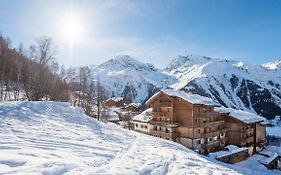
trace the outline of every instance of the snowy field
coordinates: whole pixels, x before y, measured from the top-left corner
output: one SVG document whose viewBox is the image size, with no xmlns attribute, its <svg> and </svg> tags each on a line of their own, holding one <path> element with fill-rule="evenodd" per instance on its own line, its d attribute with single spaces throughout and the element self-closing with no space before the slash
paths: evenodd
<svg viewBox="0 0 281 175">
<path fill-rule="evenodd" d="M 137 133 L 119 128 L 113 124 L 106 124 L 100 123 L 82 114 L 80 109 L 71 107 L 67 103 L 47 102 L 8 102 L 10 103 L 0 103 L 0 174 L 43 174 L 45 175 L 68 174 L 172 174 L 238 174 L 239 173 L 207 160 L 186 148 L 175 143 Z"/>
</svg>

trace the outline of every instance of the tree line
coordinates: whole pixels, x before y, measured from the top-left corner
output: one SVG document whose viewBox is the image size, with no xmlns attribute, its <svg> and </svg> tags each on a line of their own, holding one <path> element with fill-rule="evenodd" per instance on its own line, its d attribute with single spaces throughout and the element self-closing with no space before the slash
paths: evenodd
<svg viewBox="0 0 281 175">
<path fill-rule="evenodd" d="M 33 101 L 43 100 L 62 101 L 68 101 L 70 97 L 70 89 L 64 78 L 65 71 L 63 67 L 60 67 L 55 58 L 55 48 L 52 39 L 46 36 L 36 39 L 33 45 L 25 49 L 22 43 L 17 47 L 13 47 L 10 39 L 0 34 L 0 101 L 13 100 L 19 100 L 23 97 Z"/>
</svg>

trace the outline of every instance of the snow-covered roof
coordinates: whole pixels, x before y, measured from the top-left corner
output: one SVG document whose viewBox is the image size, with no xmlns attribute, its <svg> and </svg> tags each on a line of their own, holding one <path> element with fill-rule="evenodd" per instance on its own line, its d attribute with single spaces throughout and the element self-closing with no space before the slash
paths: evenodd
<svg viewBox="0 0 281 175">
<path fill-rule="evenodd" d="M 118 113 L 121 113 L 121 109 L 117 107 L 110 107 L 112 108 L 108 108 L 106 111 L 107 122 L 108 121 L 113 121 L 111 122 L 115 121 L 119 121 L 120 119 Z"/>
<path fill-rule="evenodd" d="M 137 115 L 132 118 L 134 120 L 132 121 L 137 121 L 147 123 L 152 120 L 152 117 L 149 115 L 147 115 L 148 112 L 152 112 L 152 108 L 149 108 L 147 109 L 141 113 Z"/>
<path fill-rule="evenodd" d="M 234 145 L 228 145 L 224 147 L 227 149 L 229 150 L 227 151 L 232 151 L 239 148 L 240 147 L 238 147 Z"/>
<path fill-rule="evenodd" d="M 212 106 L 220 106 L 219 104 L 215 102 L 210 98 L 202 96 L 196 94 L 188 93 L 176 90 L 168 89 L 163 89 L 152 96 L 146 103 L 148 103 L 157 96 L 161 93 L 163 93 L 169 96 L 176 97 L 180 98 L 190 103 L 195 104 L 200 104 Z"/>
<path fill-rule="evenodd" d="M 277 158 L 278 158 L 278 154 L 276 153 L 273 154 L 273 155 L 267 158 L 259 160 L 259 162 L 265 165 L 268 165 L 269 164 Z"/>
<path fill-rule="evenodd" d="M 241 152 L 247 151 L 249 149 L 245 147 L 240 148 L 238 147 L 235 149 L 231 149 L 228 151 L 219 151 L 211 153 L 210 152 L 210 156 L 212 156 L 216 158 L 220 158 L 225 157 Z M 234 148 L 234 145 L 232 145 L 231 148 Z"/>
<path fill-rule="evenodd" d="M 141 104 L 139 103 L 131 103 L 129 104 L 125 107 L 129 107 L 132 106 L 136 108 L 142 107 L 141 106 Z"/>
<path fill-rule="evenodd" d="M 215 111 L 219 113 L 226 113 L 230 116 L 244 123 L 249 124 L 257 123 L 261 122 L 265 120 L 266 119 L 258 115 L 248 112 L 240 110 L 232 109 L 233 108 L 217 107 L 219 108 L 215 108 Z"/>
<path fill-rule="evenodd" d="M 123 98 L 121 97 L 113 97 L 108 99 L 105 101 L 109 101 L 112 100 L 118 102 L 123 100 Z"/>
</svg>

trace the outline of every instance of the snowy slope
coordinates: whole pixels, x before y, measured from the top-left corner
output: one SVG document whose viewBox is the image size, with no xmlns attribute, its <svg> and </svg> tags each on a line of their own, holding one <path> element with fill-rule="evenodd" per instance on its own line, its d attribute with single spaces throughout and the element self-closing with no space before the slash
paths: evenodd
<svg viewBox="0 0 281 175">
<path fill-rule="evenodd" d="M 45 174 L 43 175 L 65 174 L 160 174 L 239 174 L 234 171 L 207 160 L 190 150 L 178 144 L 168 141 L 122 129 L 113 124 L 103 124 L 82 114 L 79 108 L 70 107 L 68 103 L 48 102 L 26 102 L 9 102 L 0 104 L 0 174 Z"/>
<path fill-rule="evenodd" d="M 123 55 L 110 60 L 102 64 L 89 66 L 91 80 L 95 80 L 99 77 L 101 84 L 106 90 L 107 97 L 111 97 L 112 94 L 126 98 L 132 97 L 133 102 L 144 102 L 156 92 L 160 89 L 169 86 L 174 88 L 191 92 L 210 97 L 217 102 L 226 107 L 237 108 L 261 115 L 266 118 L 271 119 L 277 115 L 281 115 L 281 61 L 278 61 L 261 65 L 251 64 L 239 61 L 210 58 L 205 56 L 195 55 L 180 56 L 172 61 L 165 69 L 164 71 L 159 69 L 148 63 L 142 63 L 129 56 Z M 69 81 L 77 81 L 77 69 L 74 69 L 72 75 L 68 77 Z"/>
<path fill-rule="evenodd" d="M 118 97 L 118 96 L 127 97 L 131 96 L 134 102 L 142 102 L 153 94 L 156 90 L 167 86 L 176 81 L 174 77 L 169 76 L 163 73 L 158 69 L 151 64 L 147 63 L 142 63 L 127 55 L 122 55 L 109 60 L 99 65 L 93 65 L 89 66 L 91 72 L 90 73 L 92 80 L 96 80 L 99 76 L 100 83 L 105 89 L 107 93 L 107 97 L 111 97 L 112 93 L 113 94 Z M 73 79 L 70 81 L 75 81 L 75 73 L 73 73 L 73 77 L 68 77 L 68 79 Z"/>
<path fill-rule="evenodd" d="M 172 85 L 173 88 L 187 91 L 191 91 L 198 94 L 210 97 L 224 106 L 241 109 L 259 114 L 270 119 L 277 115 L 281 115 L 281 72 L 276 68 L 273 70 L 260 65 L 251 64 L 239 61 L 219 59 L 217 59 L 196 55 L 189 55 L 185 56 L 180 56 L 172 61 L 165 70 L 168 75 L 173 76 L 179 81 Z"/>
<path fill-rule="evenodd" d="M 280 60 L 273 62 L 271 62 L 263 64 L 263 66 L 267 68 L 268 69 L 272 70 L 276 70 L 279 69 L 280 71 L 281 67 L 281 58 Z"/>
</svg>

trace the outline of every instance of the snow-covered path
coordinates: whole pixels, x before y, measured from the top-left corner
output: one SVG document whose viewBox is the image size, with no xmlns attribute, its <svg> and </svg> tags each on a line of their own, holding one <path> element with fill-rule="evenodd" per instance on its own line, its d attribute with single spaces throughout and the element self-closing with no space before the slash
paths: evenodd
<svg viewBox="0 0 281 175">
<path fill-rule="evenodd" d="M 46 175 L 51 174 L 144 174 L 239 174 L 234 171 L 209 161 L 201 157 L 197 154 L 182 146 L 175 143 L 137 133 L 119 128 L 113 124 L 108 124 L 100 123 L 95 120 L 85 116 L 79 108 L 70 107 L 68 103 L 48 102 L 11 102 L 0 104 L 0 174 L 42 174 Z"/>
</svg>

